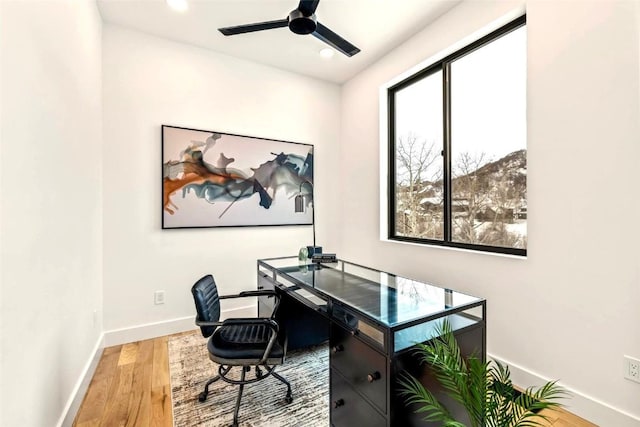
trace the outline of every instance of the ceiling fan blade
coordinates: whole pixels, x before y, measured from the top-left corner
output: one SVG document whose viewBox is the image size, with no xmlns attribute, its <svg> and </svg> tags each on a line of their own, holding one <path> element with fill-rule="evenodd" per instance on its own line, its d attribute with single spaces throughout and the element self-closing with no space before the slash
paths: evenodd
<svg viewBox="0 0 640 427">
<path fill-rule="evenodd" d="M 320 0 L 301 0 L 299 4 L 298 9 L 300 11 L 306 16 L 310 16 L 314 14 L 318 6 Z"/>
<path fill-rule="evenodd" d="M 256 23 L 237 26 L 221 28 L 217 29 L 226 36 L 259 31 L 272 29 L 284 27 L 288 26 L 288 18 L 285 19 Z"/>
<path fill-rule="evenodd" d="M 360 49 L 355 46 L 344 39 L 323 25 L 319 22 L 317 22 L 316 30 L 312 33 L 315 37 L 324 42 L 328 44 L 341 52 L 347 56 L 350 57 L 360 52 Z"/>
</svg>

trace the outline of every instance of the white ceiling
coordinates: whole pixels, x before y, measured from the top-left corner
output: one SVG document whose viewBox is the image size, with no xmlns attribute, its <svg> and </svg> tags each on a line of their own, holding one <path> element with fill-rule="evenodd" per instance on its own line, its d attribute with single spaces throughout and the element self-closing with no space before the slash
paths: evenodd
<svg viewBox="0 0 640 427">
<path fill-rule="evenodd" d="M 338 52 L 330 59 L 323 59 L 318 52 L 327 45 L 311 35 L 302 36 L 292 33 L 288 27 L 227 37 L 222 35 L 217 28 L 286 18 L 289 12 L 298 7 L 298 0 L 190 0 L 187 12 L 175 12 L 166 5 L 165 0 L 98 0 L 98 6 L 104 21 L 164 38 L 193 45 L 336 83 L 343 83 L 422 29 L 457 4 L 461 0 L 321 0 L 316 11 L 317 20 L 362 50 L 351 59 Z"/>
</svg>

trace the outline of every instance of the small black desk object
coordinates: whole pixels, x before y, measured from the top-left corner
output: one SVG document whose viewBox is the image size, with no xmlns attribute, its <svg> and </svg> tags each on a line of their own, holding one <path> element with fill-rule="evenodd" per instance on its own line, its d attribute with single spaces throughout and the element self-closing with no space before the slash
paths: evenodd
<svg viewBox="0 0 640 427">
<path fill-rule="evenodd" d="M 330 263 L 337 262 L 337 259 L 336 254 L 332 253 L 318 253 L 320 254 L 315 254 L 311 257 L 311 261 L 314 263 Z"/>
<path fill-rule="evenodd" d="M 282 296 L 280 309 L 285 318 L 285 327 L 291 349 L 317 344 L 329 339 L 330 353 L 330 423 L 335 427 L 362 425 L 369 427 L 420 426 L 437 425 L 424 423 L 411 407 L 407 407 L 397 391 L 396 379 L 401 372 L 406 371 L 418 378 L 457 416 L 463 416 L 463 411 L 447 398 L 426 367 L 419 362 L 412 351 L 416 342 L 426 342 L 434 337 L 434 329 L 444 318 L 448 319 L 464 355 L 474 354 L 484 360 L 486 356 L 486 300 L 340 260 L 332 263 L 299 263 L 297 256 L 257 260 L 258 289 L 276 289 Z M 258 316 L 269 315 L 273 306 L 272 299 L 261 296 L 258 300 Z"/>
</svg>

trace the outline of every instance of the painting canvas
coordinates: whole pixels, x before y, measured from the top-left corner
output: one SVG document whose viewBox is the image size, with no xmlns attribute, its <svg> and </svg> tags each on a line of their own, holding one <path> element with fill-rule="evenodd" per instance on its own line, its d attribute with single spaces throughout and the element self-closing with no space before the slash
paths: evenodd
<svg viewBox="0 0 640 427">
<path fill-rule="evenodd" d="M 311 225 L 313 220 L 313 145 L 169 126 L 162 126 L 162 174 L 162 228 L 220 227 L 231 226 L 297 225 Z"/>
</svg>

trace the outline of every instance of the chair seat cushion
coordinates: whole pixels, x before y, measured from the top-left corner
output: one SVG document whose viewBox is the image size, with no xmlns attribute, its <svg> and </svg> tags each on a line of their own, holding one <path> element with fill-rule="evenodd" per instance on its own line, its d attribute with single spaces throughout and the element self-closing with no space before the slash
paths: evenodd
<svg viewBox="0 0 640 427">
<path fill-rule="evenodd" d="M 224 359 L 249 360 L 260 360 L 263 355 L 270 338 L 271 329 L 265 325 L 230 325 L 217 328 L 215 332 L 208 341 L 208 350 L 211 355 Z M 283 347 L 276 341 L 270 353 L 269 358 L 284 358 L 284 353 Z"/>
</svg>

